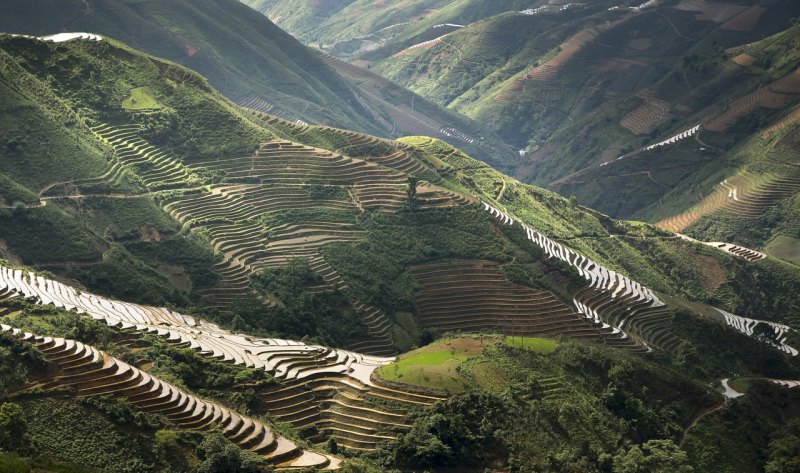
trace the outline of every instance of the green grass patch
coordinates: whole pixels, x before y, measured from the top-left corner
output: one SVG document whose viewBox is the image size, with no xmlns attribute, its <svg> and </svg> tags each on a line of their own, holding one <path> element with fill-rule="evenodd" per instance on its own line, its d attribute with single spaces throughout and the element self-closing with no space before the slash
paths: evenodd
<svg viewBox="0 0 800 473">
<path fill-rule="evenodd" d="M 557 348 L 557 343 L 553 340 L 535 337 L 506 337 L 504 342 L 506 346 L 523 349 L 539 353 L 552 353 Z"/>
<path fill-rule="evenodd" d="M 146 87 L 140 87 L 132 89 L 130 96 L 122 102 L 122 107 L 128 110 L 156 109 L 161 108 L 161 106 L 150 90 Z"/>
<path fill-rule="evenodd" d="M 756 382 L 763 378 L 749 377 L 742 377 L 729 380 L 728 385 L 737 392 L 744 393 L 748 392 L 751 386 Z"/>
<path fill-rule="evenodd" d="M 764 248 L 767 253 L 775 257 L 798 264 L 800 264 L 800 239 L 784 235 L 777 235 L 769 241 Z"/>
<path fill-rule="evenodd" d="M 462 375 L 462 364 L 472 358 L 479 357 L 485 346 L 495 345 L 496 339 L 491 337 L 473 337 L 471 338 L 448 339 L 437 341 L 432 344 L 404 355 L 397 361 L 381 368 L 377 372 L 379 376 L 386 380 L 431 389 L 454 391 L 462 391 L 475 384 L 474 380 L 469 379 Z"/>
</svg>

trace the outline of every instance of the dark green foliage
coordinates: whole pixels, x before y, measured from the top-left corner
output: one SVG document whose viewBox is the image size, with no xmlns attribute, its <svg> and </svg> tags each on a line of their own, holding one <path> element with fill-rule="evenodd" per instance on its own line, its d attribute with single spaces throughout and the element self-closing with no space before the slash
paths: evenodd
<svg viewBox="0 0 800 473">
<path fill-rule="evenodd" d="M 11 209 L 0 209 L 0 237 L 6 241 L 11 251 L 19 256 L 28 264 L 96 260 L 101 254 L 94 236 L 72 218 L 56 207 L 48 205 L 44 207 L 27 209 L 23 208 Z"/>
<path fill-rule="evenodd" d="M 125 244 L 125 248 L 133 255 L 153 265 L 162 264 L 174 265 L 184 269 L 191 279 L 193 287 L 209 287 L 214 285 L 219 278 L 210 268 L 217 261 L 217 257 L 213 252 L 208 244 L 200 238 L 189 236 L 190 237 L 173 238 L 156 242 L 148 242 L 138 241 Z"/>
<path fill-rule="evenodd" d="M 151 452 L 150 437 L 153 433 L 143 429 L 133 432 L 125 431 L 120 424 L 108 419 L 99 411 L 91 407 L 65 400 L 53 399 L 31 399 L 20 402 L 24 409 L 32 442 L 36 445 L 39 454 L 66 462 L 102 471 L 125 473 L 153 472 L 158 471 L 155 463 L 156 459 Z"/>
<path fill-rule="evenodd" d="M 641 445 L 633 445 L 627 451 L 623 451 L 613 457 L 613 473 L 691 473 L 695 471 L 689 464 L 687 454 L 670 440 L 650 440 Z"/>
<path fill-rule="evenodd" d="M 800 419 L 793 419 L 776 432 L 769 444 L 769 459 L 765 468 L 765 473 L 795 473 L 800 471 Z"/>
<path fill-rule="evenodd" d="M 684 348 L 679 348 L 676 362 L 692 370 L 695 374 L 703 376 L 714 376 L 726 373 L 758 373 L 772 377 L 789 379 L 800 375 L 800 368 L 795 360 L 788 359 L 776 350 L 765 349 L 763 343 L 731 330 L 716 322 L 690 315 L 683 311 L 678 311 L 675 316 L 673 326 L 677 335 L 687 340 L 688 344 Z"/>
<path fill-rule="evenodd" d="M 167 278 L 149 266 L 133 257 L 130 253 L 119 247 L 114 247 L 105 253 L 101 262 L 85 269 L 77 268 L 68 273 L 98 293 L 136 302 L 155 305 L 164 305 L 169 302 L 180 305 L 188 305 L 188 299 L 186 295 L 171 285 Z"/>
<path fill-rule="evenodd" d="M 202 461 L 196 471 L 199 473 L 259 473 L 265 471 L 263 460 L 254 453 L 244 450 L 226 440 L 220 433 L 215 433 L 207 436 L 198 447 L 198 455 Z"/>
<path fill-rule="evenodd" d="M 219 362 L 203 356 L 190 349 L 181 349 L 162 343 L 155 343 L 145 351 L 145 356 L 154 363 L 153 372 L 180 380 L 181 384 L 191 390 L 219 390 L 230 389 L 236 384 L 246 383 L 257 384 L 269 384 L 274 380 L 264 371 Z"/>
<path fill-rule="evenodd" d="M 414 417 L 414 426 L 409 433 L 400 435 L 399 439 L 387 446 L 393 452 L 392 464 L 404 468 L 433 468 L 464 465 L 484 465 L 491 459 L 504 455 L 504 446 L 497 432 L 505 424 L 509 422 L 507 407 L 502 399 L 490 394 L 467 393 L 456 395 Z"/>
<path fill-rule="evenodd" d="M 80 215 L 95 233 L 113 240 L 120 240 L 133 239 L 140 236 L 148 237 L 156 230 L 155 238 L 160 238 L 161 234 L 174 234 L 178 229 L 178 224 L 159 208 L 153 200 L 147 197 L 119 199 L 96 197 L 91 197 L 75 201 L 58 201 L 58 205 L 62 205 Z"/>
<path fill-rule="evenodd" d="M 342 200 L 351 199 L 347 191 L 344 187 L 336 186 L 328 186 L 311 184 L 305 186 L 305 190 L 311 199 L 318 200 L 328 199 L 333 200 Z"/>
<path fill-rule="evenodd" d="M 486 217 L 474 209 L 440 211 L 430 210 L 401 213 L 396 215 L 376 212 L 368 215 L 361 221 L 367 232 L 367 241 L 356 244 L 333 244 L 324 250 L 331 264 L 347 278 L 351 290 L 358 299 L 383 308 L 390 312 L 409 308 L 410 282 L 402 277 L 408 265 L 432 260 L 454 258 L 490 259 L 503 262 L 509 259 L 507 242 L 494 233 L 489 225 L 474 225 L 475 221 L 481 221 Z"/>
<path fill-rule="evenodd" d="M 19 184 L 4 174 L 0 173 L 0 200 L 1 198 L 0 204 L 11 206 L 21 204 L 35 204 L 38 200 L 37 195 Z"/>
<path fill-rule="evenodd" d="M 43 369 L 44 363 L 40 354 L 32 349 L 28 346 L 9 334 L 3 333 L 0 336 L 0 403 L 7 399 L 9 390 L 25 382 L 29 373 Z"/>
<path fill-rule="evenodd" d="M 28 441 L 27 436 L 27 424 L 21 406 L 15 403 L 0 403 L 0 451 L 16 451 L 24 447 Z"/>
<path fill-rule="evenodd" d="M 0 473 L 26 473 L 30 471 L 30 468 L 28 464 L 20 458 L 14 455 L 0 454 Z"/>
<path fill-rule="evenodd" d="M 489 357 L 498 369 L 508 373 L 513 382 L 500 394 L 472 391 L 454 396 L 412 416 L 414 424 L 410 432 L 389 443 L 378 457 L 386 465 L 416 471 L 455 467 L 507 469 L 514 472 L 649 472 L 690 471 L 686 455 L 673 443 L 693 413 L 716 402 L 715 396 L 665 363 L 646 361 L 607 349 L 562 341 L 555 352 L 546 354 L 503 347 L 484 350 L 484 357 Z"/>
<path fill-rule="evenodd" d="M 797 393 L 767 382 L 752 384 L 746 395 L 727 402 L 723 410 L 705 419 L 689 431 L 684 446 L 696 471 L 713 471 L 723 473 L 759 473 L 764 471 L 775 472 L 792 472 L 797 470 L 780 468 L 793 464 L 795 452 L 792 436 L 796 434 L 796 429 L 800 403 Z"/>
<path fill-rule="evenodd" d="M 284 267 L 268 269 L 252 278 L 253 286 L 267 294 L 276 296 L 282 303 L 275 308 L 267 309 L 262 306 L 237 311 L 243 322 L 253 329 L 270 333 L 279 333 L 287 337 L 296 339 L 308 337 L 333 346 L 341 346 L 347 341 L 360 336 L 362 329 L 358 317 L 353 311 L 347 298 L 339 291 L 310 292 L 308 288 L 325 283 L 321 277 L 312 271 L 306 259 L 293 259 Z"/>
</svg>

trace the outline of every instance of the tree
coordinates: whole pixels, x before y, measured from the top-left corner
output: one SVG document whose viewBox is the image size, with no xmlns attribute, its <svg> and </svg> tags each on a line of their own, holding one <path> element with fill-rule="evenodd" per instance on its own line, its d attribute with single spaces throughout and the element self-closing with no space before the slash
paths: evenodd
<svg viewBox="0 0 800 473">
<path fill-rule="evenodd" d="M 407 190 L 408 198 L 408 205 L 411 210 L 413 210 L 416 204 L 418 178 L 409 175 L 408 180 L 408 186 Z"/>
<path fill-rule="evenodd" d="M 197 470 L 200 473 L 259 473 L 264 471 L 264 465 L 262 460 L 258 456 L 251 452 L 245 451 L 228 441 L 219 433 L 214 433 L 207 436 L 204 440 L 198 447 L 198 454 L 203 461 Z"/>
<path fill-rule="evenodd" d="M 670 440 L 663 440 L 650 440 L 641 445 L 633 445 L 626 450 L 621 451 L 613 458 L 613 473 L 691 473 L 695 470 L 688 464 L 688 455 Z"/>
<path fill-rule="evenodd" d="M 332 454 L 337 454 L 339 451 L 338 444 L 335 438 L 334 437 L 330 437 L 327 442 L 327 447 L 328 451 Z"/>
<path fill-rule="evenodd" d="M 15 403 L 2 403 L 0 406 L 0 450 L 16 451 L 23 447 L 27 442 L 27 424 L 25 420 L 23 410 L 21 406 Z"/>
<path fill-rule="evenodd" d="M 769 459 L 765 466 L 765 473 L 800 473 L 800 419 L 793 419 L 786 424 L 773 438 L 769 444 Z"/>
<path fill-rule="evenodd" d="M 774 344 L 778 344 L 779 340 L 777 335 L 775 331 L 770 324 L 763 323 L 757 323 L 753 328 L 753 337 L 765 343 Z"/>
</svg>

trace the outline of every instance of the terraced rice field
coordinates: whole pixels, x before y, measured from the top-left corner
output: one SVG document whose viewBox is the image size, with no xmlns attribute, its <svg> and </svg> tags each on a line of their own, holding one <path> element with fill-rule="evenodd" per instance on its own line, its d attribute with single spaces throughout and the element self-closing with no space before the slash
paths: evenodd
<svg viewBox="0 0 800 473">
<path fill-rule="evenodd" d="M 375 369 L 390 362 L 393 358 L 376 357 L 289 340 L 260 338 L 233 333 L 206 321 L 166 309 L 127 303 L 94 295 L 26 271 L 0 266 L 0 300 L 21 297 L 32 302 L 76 311 L 126 331 L 155 334 L 179 346 L 191 348 L 203 355 L 239 365 L 264 370 L 282 382 L 281 386 L 257 393 L 273 416 L 301 428 L 317 427 L 312 440 L 322 442 L 329 436 L 335 436 L 340 445 L 361 450 L 373 449 L 387 438 L 386 431 L 388 425 L 401 429 L 409 426 L 404 419 L 405 411 L 416 406 L 431 404 L 441 398 L 382 386 L 371 376 Z M 397 407 L 385 407 L 379 399 L 390 401 Z"/>
<path fill-rule="evenodd" d="M 379 155 L 370 155 L 360 156 L 360 159 L 387 167 L 404 174 L 411 175 L 421 173 L 427 170 L 426 166 L 418 160 L 412 157 L 407 150 L 407 146 L 400 142 L 388 140 L 365 134 L 346 130 L 342 130 L 323 126 L 318 129 L 333 131 L 347 140 L 347 145 L 337 150 L 337 152 L 347 154 L 348 150 L 366 146 L 383 144 L 391 146 L 391 150 L 387 154 Z"/>
<path fill-rule="evenodd" d="M 116 127 L 100 125 L 95 132 L 114 148 L 123 166 L 137 166 L 127 156 L 132 153 L 141 160 L 153 160 L 150 168 L 133 168 L 146 185 L 154 189 L 187 188 L 198 181 L 195 174 L 213 171 L 222 176 L 222 182 L 171 196 L 162 202 L 163 209 L 191 231 L 203 230 L 211 236 L 211 244 L 223 257 L 212 269 L 219 275 L 218 285 L 202 292 L 205 305 L 223 309 L 241 297 L 252 294 L 268 305 L 274 302 L 252 292 L 249 285 L 249 276 L 266 268 L 284 265 L 293 258 L 307 258 L 326 283 L 314 290 L 343 289 L 347 287 L 333 268 L 325 263 L 319 251 L 325 245 L 335 242 L 357 241 L 361 235 L 352 222 L 318 220 L 271 226 L 264 225 L 263 216 L 291 210 L 318 209 L 352 212 L 354 217 L 365 210 L 396 211 L 407 205 L 408 173 L 423 172 L 426 167 L 407 153 L 405 145 L 395 142 L 391 152 L 385 155 L 359 159 L 286 141 L 265 142 L 253 155 L 195 163 L 187 167 L 138 138 L 136 126 Z M 389 318 L 377 309 L 353 302 L 367 328 L 370 338 L 353 344 L 354 348 L 376 354 L 393 354 Z M 468 204 L 470 200 L 444 189 L 421 181 L 416 205 L 422 209 Z M 375 144 L 382 140 L 358 133 L 340 132 L 351 146 Z M 295 134 L 304 132 L 308 127 L 269 117 Z"/>
<path fill-rule="evenodd" d="M 656 225 L 666 230 L 678 233 L 704 216 L 718 211 L 726 210 L 744 218 L 758 218 L 768 209 L 780 201 L 791 197 L 800 192 L 800 174 L 795 170 L 788 169 L 784 175 L 773 174 L 761 175 L 746 172 L 735 175 L 721 182 L 708 197 L 702 200 L 699 204 L 685 212 L 659 221 Z"/>
<path fill-rule="evenodd" d="M 247 289 L 249 275 L 268 267 L 280 266 L 297 257 L 310 258 L 313 267 L 333 286 L 342 288 L 340 277 L 320 258 L 319 249 L 332 242 L 358 240 L 359 234 L 352 225 L 335 222 L 318 221 L 267 228 L 257 221 L 260 216 L 290 209 L 317 208 L 358 211 L 365 208 L 393 211 L 403 206 L 407 197 L 405 187 L 406 177 L 382 166 L 289 142 L 266 143 L 254 156 L 200 163 L 195 166 L 222 172 L 228 182 L 240 179 L 258 183 L 222 185 L 212 188 L 211 192 L 197 196 L 186 196 L 168 202 L 165 207 L 176 219 L 191 227 L 208 229 L 212 236 L 212 243 L 224 256 L 218 269 L 223 278 L 219 286 L 206 294 L 217 304 L 224 305 Z M 374 311 L 361 312 L 369 330 L 383 340 L 383 347 L 372 347 L 387 354 L 391 349 L 391 340 L 388 336 L 388 323 L 381 331 L 374 323 Z M 308 184 L 346 190 L 345 197 L 312 197 L 307 190 Z M 384 314 L 378 314 L 380 320 L 388 320 Z"/>
<path fill-rule="evenodd" d="M 271 112 L 274 106 L 275 105 L 258 96 L 254 95 L 250 95 L 238 101 L 236 105 L 249 109 L 266 114 Z"/>
<path fill-rule="evenodd" d="M 319 469 L 338 469 L 342 462 L 337 458 L 303 449 L 290 440 L 278 434 L 265 424 L 214 402 L 207 401 L 186 392 L 114 357 L 89 345 L 70 339 L 42 337 L 20 331 L 7 325 L 0 325 L 0 331 L 13 334 L 34 346 L 57 371 L 49 371 L 46 379 L 37 379 L 29 388 L 48 390 L 63 387 L 73 388 L 77 396 L 85 397 L 102 396 L 126 400 L 137 409 L 144 412 L 162 415 L 181 429 L 205 431 L 218 430 L 233 443 L 262 457 L 277 469 L 297 469 L 313 467 Z"/>
<path fill-rule="evenodd" d="M 796 108 L 767 128 L 762 132 L 761 137 L 765 139 L 769 139 L 780 131 L 800 121 L 800 107 L 796 107 Z"/>
<path fill-rule="evenodd" d="M 148 143 L 138 136 L 140 129 L 139 125 L 126 125 L 118 127 L 103 124 L 92 127 L 92 131 L 104 142 L 108 144 L 114 149 L 116 156 L 120 163 L 132 169 L 141 179 L 144 186 L 151 190 L 172 189 L 201 184 L 202 180 L 178 160 Z"/>
<path fill-rule="evenodd" d="M 728 191 L 721 186 L 717 185 L 714 189 L 711 194 L 703 199 L 695 206 L 685 212 L 672 216 L 666 218 L 656 223 L 656 226 L 675 233 L 679 233 L 692 224 L 696 222 L 703 216 L 712 213 L 721 209 L 728 197 Z"/>
<path fill-rule="evenodd" d="M 796 69 L 782 78 L 758 89 L 734 101 L 724 112 L 708 121 L 704 126 L 708 131 L 723 132 L 743 117 L 749 114 L 758 108 L 778 109 L 783 108 L 800 99 L 800 69 Z"/>
<path fill-rule="evenodd" d="M 716 308 L 714 309 L 721 314 L 727 325 L 742 333 L 749 336 L 753 336 L 755 328 L 759 325 L 766 325 L 773 332 L 775 340 L 772 344 L 782 351 L 792 356 L 798 356 L 798 350 L 786 344 L 786 339 L 791 329 L 786 325 L 773 322 L 754 319 L 739 316 L 720 309 Z"/>
<path fill-rule="evenodd" d="M 769 379 L 769 381 L 775 384 L 791 389 L 800 386 L 800 381 L 796 380 L 791 380 L 773 379 Z"/>
<path fill-rule="evenodd" d="M 309 433 L 308 440 L 314 443 L 321 443 L 332 436 L 340 446 L 355 450 L 374 450 L 382 443 L 396 437 L 396 431 L 405 431 L 411 427 L 406 417 L 411 408 L 429 405 L 443 398 L 384 387 L 378 384 L 378 379 L 374 378 L 371 386 L 349 379 L 321 375 L 292 383 L 285 383 L 282 387 L 258 395 L 273 417 L 279 421 L 288 423 L 300 431 Z"/>
<path fill-rule="evenodd" d="M 671 107 L 669 103 L 655 98 L 647 98 L 644 103 L 632 111 L 626 114 L 620 121 L 620 125 L 637 135 L 648 134 L 660 125 L 666 122 L 670 119 L 670 113 Z"/>
<path fill-rule="evenodd" d="M 600 29 L 590 29 L 579 32 L 560 45 L 558 53 L 553 57 L 544 63 L 533 68 L 523 76 L 523 80 L 537 80 L 542 81 L 552 79 L 566 62 L 582 50 L 584 46 L 595 39 L 599 35 Z"/>
<path fill-rule="evenodd" d="M 552 240 L 535 230 L 520 223 L 525 231 L 529 240 L 541 248 L 548 257 L 554 257 L 571 265 L 589 284 L 574 296 L 573 303 L 578 313 L 597 324 L 608 337 L 617 336 L 621 346 L 650 350 L 652 345 L 669 352 L 674 351 L 680 341 L 669 329 L 673 316 L 673 310 L 665 305 L 652 290 L 627 277 L 600 265 L 588 258 Z M 507 225 L 514 225 L 514 219 L 506 213 L 484 202 L 485 209 L 494 215 L 500 223 Z"/>
<path fill-rule="evenodd" d="M 411 268 L 410 273 L 421 288 L 414 296 L 420 324 L 444 332 L 466 332 L 499 331 L 516 336 L 557 335 L 600 342 L 605 339 L 600 329 L 576 314 L 574 310 L 559 300 L 549 291 L 535 290 L 506 281 L 497 262 L 476 260 L 456 260 L 418 265 Z M 610 343 L 618 342 L 611 337 Z"/>
</svg>

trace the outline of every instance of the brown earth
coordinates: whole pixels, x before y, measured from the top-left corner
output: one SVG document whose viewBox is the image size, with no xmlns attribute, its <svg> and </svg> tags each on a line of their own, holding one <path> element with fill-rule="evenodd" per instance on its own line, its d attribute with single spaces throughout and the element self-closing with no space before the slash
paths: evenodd
<svg viewBox="0 0 800 473">
<path fill-rule="evenodd" d="M 760 6 L 751 6 L 751 7 L 732 18 L 722 25 L 720 28 L 724 30 L 741 31 L 750 31 L 755 27 L 762 14 L 767 10 Z"/>
<path fill-rule="evenodd" d="M 150 242 L 160 242 L 163 238 L 159 231 L 153 226 L 146 224 L 144 224 L 139 227 L 139 236 L 141 241 Z"/>
<path fill-rule="evenodd" d="M 746 67 L 750 67 L 756 62 L 757 58 L 746 53 L 742 53 L 732 58 L 732 61 L 739 65 Z"/>
<path fill-rule="evenodd" d="M 642 51 L 650 48 L 652 44 L 652 40 L 649 38 L 636 38 L 629 43 L 627 46 L 638 51 Z"/>
<path fill-rule="evenodd" d="M 716 258 L 705 255 L 698 256 L 699 263 L 699 267 L 702 273 L 702 278 L 701 283 L 704 289 L 710 292 L 714 292 L 724 284 L 728 282 L 727 274 Z"/>
<path fill-rule="evenodd" d="M 710 2 L 703 0 L 684 0 L 674 8 L 679 10 L 697 12 L 695 19 L 713 21 L 719 23 L 723 23 L 746 10 L 746 6 L 732 4 L 726 3 Z"/>
</svg>

